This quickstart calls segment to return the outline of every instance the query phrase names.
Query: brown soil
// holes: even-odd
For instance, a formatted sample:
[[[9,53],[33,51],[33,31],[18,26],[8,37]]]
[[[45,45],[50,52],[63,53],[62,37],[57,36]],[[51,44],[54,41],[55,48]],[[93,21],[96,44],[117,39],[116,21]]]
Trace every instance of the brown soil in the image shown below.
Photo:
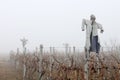
[[[11,63],[7,60],[0,59],[0,80],[16,80],[15,70],[14,69],[11,65]]]

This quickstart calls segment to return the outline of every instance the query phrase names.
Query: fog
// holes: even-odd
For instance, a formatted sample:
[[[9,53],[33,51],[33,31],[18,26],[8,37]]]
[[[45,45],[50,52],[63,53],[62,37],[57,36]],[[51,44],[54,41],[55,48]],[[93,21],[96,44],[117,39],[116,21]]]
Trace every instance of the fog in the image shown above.
[[[24,37],[28,39],[27,48],[31,50],[33,50],[37,45],[38,47],[41,43],[42,44],[48,47],[51,46],[59,46],[57,47],[63,46],[63,43],[69,43],[69,45],[74,46],[72,45],[79,47],[84,47],[85,41],[85,32],[81,32],[81,22],[83,18],[89,19],[89,15],[93,14],[97,17],[96,21],[102,24],[105,32],[103,34],[99,34],[102,46],[104,46],[105,41],[106,42],[110,42],[111,40],[115,40],[119,42],[120,38],[119,36],[119,32],[120,28],[119,29],[120,21],[119,23],[120,17],[120,4],[119,6],[120,1],[118,0],[1,0],[0,3],[0,54],[3,54],[8,53],[12,50],[16,50],[18,48],[22,48],[20,39]]]

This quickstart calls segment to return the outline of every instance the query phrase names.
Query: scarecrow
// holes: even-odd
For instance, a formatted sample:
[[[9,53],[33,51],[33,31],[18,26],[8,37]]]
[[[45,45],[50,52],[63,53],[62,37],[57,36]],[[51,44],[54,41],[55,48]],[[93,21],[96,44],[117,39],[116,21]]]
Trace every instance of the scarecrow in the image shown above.
[[[98,29],[100,29],[100,32],[103,33],[104,31],[101,24],[100,24],[95,21],[96,19],[96,18],[93,14],[90,16],[90,20],[83,19],[82,22],[82,30],[83,32],[86,28],[86,39],[85,50],[88,50],[90,52],[95,52],[99,54],[100,48],[100,41],[98,35]]]

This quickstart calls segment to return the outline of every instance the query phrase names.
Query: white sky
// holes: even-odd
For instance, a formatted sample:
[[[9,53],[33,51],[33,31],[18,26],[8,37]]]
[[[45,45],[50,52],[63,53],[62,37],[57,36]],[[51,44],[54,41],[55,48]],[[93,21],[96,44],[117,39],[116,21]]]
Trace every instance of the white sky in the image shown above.
[[[68,43],[71,45],[79,46],[84,47],[85,41],[85,32],[81,32],[81,24],[82,18],[90,19],[89,18],[90,14],[95,14],[97,18],[97,20],[96,21],[102,24],[105,31],[104,34],[100,35],[100,39],[102,44],[104,44],[104,42],[108,42],[111,40],[115,40],[119,41],[120,39],[119,35],[120,31],[120,21],[119,23],[120,17],[120,1],[118,0],[0,0],[0,53],[7,53],[11,50],[16,50],[17,47],[21,48],[21,44],[20,39],[24,37],[25,37],[29,40],[28,43],[27,47],[32,50],[35,47],[42,43],[46,46],[60,46],[64,43]]]

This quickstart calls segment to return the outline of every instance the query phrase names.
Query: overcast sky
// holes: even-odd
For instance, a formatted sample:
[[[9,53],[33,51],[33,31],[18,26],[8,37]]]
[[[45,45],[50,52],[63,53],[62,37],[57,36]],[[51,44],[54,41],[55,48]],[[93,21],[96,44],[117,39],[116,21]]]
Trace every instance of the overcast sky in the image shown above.
[[[16,48],[21,48],[21,44],[20,39],[24,37],[28,38],[28,42],[27,47],[33,51],[34,47],[39,46],[39,44],[43,44],[46,46],[60,46],[64,44],[62,43],[68,43],[72,46],[74,46],[72,45],[84,47],[85,41],[85,32],[81,32],[81,22],[83,18],[89,19],[89,15],[93,14],[97,17],[96,21],[102,24],[104,29],[104,34],[100,34],[101,45],[102,44],[106,43],[104,42],[108,42],[111,40],[115,40],[119,41],[120,39],[120,34],[119,36],[120,30],[120,5],[120,1],[118,0],[0,0],[0,53],[7,53],[11,50],[16,50]]]

